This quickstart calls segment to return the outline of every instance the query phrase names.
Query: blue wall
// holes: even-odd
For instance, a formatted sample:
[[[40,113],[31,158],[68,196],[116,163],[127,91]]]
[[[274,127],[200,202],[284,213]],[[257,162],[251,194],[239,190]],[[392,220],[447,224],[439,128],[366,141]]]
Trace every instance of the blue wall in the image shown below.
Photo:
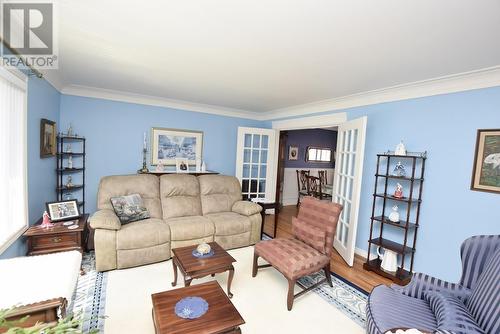
[[[40,157],[39,145],[40,137],[40,119],[45,118],[57,122],[59,121],[59,107],[60,95],[58,91],[54,88],[45,80],[30,76],[28,84],[28,122],[27,126],[28,132],[28,189],[29,211],[29,220],[30,224],[34,224],[41,216],[45,208],[45,202],[51,201],[55,200],[56,196],[55,192],[56,178],[55,174],[56,162],[55,157],[42,159]],[[6,250],[6,251],[0,254],[0,258],[7,258],[26,254],[26,245],[25,238],[21,237]]]
[[[237,128],[241,126],[256,127],[261,126],[262,122],[251,120],[178,110],[152,106],[119,102],[100,99],[61,95],[61,125],[64,130],[71,122],[75,132],[87,137],[87,173],[86,177],[87,187],[86,199],[87,203],[86,211],[92,213],[96,208],[96,198],[98,183],[101,177],[108,175],[126,174],[135,173],[142,165],[142,151],[143,133],[147,132],[149,138],[152,127],[158,127],[184,129],[203,131],[203,159],[207,165],[207,169],[216,171],[222,174],[234,175],[235,171]],[[148,152],[148,163],[150,158]]]
[[[428,151],[420,221],[421,226],[417,240],[417,249],[414,269],[454,281],[459,278],[460,272],[459,248],[462,241],[467,237],[478,234],[500,234],[500,211],[498,207],[500,200],[500,194],[471,191],[470,186],[477,130],[481,128],[500,128],[500,87],[484,89],[373,105],[335,111],[348,113],[348,120],[367,115],[368,119],[364,167],[358,230],[356,246],[366,251],[369,236],[372,196],[376,163],[376,154],[391,149],[402,139],[410,151]]]
[[[308,146],[312,146],[324,148],[329,148],[335,151],[337,139],[337,132],[323,129],[306,129],[302,130],[294,130],[288,131],[288,134],[286,146],[287,154],[285,162],[285,168],[334,168],[334,160],[330,163],[318,163],[306,162],[305,158],[306,154],[306,150]],[[289,160],[288,157],[290,146],[297,146],[299,150],[298,159],[296,160]]]

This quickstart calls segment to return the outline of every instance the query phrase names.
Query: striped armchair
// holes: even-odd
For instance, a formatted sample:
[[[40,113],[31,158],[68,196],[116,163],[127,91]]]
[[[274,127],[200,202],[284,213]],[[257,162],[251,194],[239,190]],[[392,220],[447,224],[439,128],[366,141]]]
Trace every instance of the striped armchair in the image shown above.
[[[342,209],[341,205],[331,202],[323,202],[312,197],[305,197],[302,201],[297,218],[292,218],[292,228],[293,238],[279,238],[260,242],[255,245],[252,277],[256,277],[258,268],[273,267],[283,274],[289,283],[287,299],[287,307],[290,312],[292,308],[294,299],[295,298],[325,282],[332,286],[330,274],[330,260],[337,223]],[[326,278],[308,288],[301,286],[302,291],[294,295],[294,287],[298,279],[316,272],[324,270]],[[258,265],[259,256],[270,264]]]
[[[414,274],[410,283],[403,287],[395,285],[389,287],[381,285],[375,288],[370,295],[367,306],[367,334],[379,334],[398,328],[415,328],[428,333],[467,333],[496,334],[500,332],[500,235],[483,235],[469,238],[464,241],[461,247],[462,275],[459,283],[450,283],[431,276],[419,273]]]

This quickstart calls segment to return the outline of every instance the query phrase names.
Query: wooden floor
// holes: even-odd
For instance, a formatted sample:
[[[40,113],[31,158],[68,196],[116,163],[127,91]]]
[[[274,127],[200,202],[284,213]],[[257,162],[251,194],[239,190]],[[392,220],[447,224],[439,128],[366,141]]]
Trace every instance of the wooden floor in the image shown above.
[[[368,292],[370,292],[376,286],[382,284],[390,284],[393,282],[372,272],[365,271],[362,266],[365,260],[365,259],[357,255],[355,255],[354,267],[349,267],[339,254],[334,249],[330,263],[331,271],[335,273],[358,286]],[[292,217],[296,216],[297,212],[296,206],[285,206],[280,212],[278,216],[277,237],[291,237],[291,227]],[[274,219],[274,215],[267,215],[264,227],[264,232],[271,236],[273,235]]]

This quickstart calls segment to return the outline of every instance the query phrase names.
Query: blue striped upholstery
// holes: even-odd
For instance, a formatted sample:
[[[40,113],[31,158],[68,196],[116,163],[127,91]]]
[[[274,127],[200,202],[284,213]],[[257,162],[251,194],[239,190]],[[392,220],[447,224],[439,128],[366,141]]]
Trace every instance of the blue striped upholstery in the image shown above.
[[[437,330],[443,330],[450,331],[457,334],[483,334],[485,333],[478,325],[476,321],[469,312],[463,302],[454,296],[446,293],[431,291],[427,291],[424,295],[426,301],[429,302],[430,307],[436,318],[438,327]]]
[[[477,283],[473,290],[471,295],[467,302],[467,307],[478,323],[488,334],[496,334],[500,333],[500,249],[498,249],[485,267],[483,273],[476,282]]]
[[[425,329],[439,333],[456,332],[447,328],[438,328],[436,316],[428,302],[423,299],[427,290],[452,296],[450,302],[458,299],[460,303],[464,303],[471,316],[480,328],[487,334],[500,334],[500,278],[500,235],[484,235],[467,238],[461,246],[462,276],[458,284],[447,282],[422,273],[415,273],[410,283],[403,287],[394,285],[389,288],[385,286],[376,287],[371,293],[367,306],[367,333],[374,334],[381,334],[389,329],[398,328],[410,328]],[[443,316],[446,312],[440,309],[438,315]],[[438,312],[436,303],[434,311]]]

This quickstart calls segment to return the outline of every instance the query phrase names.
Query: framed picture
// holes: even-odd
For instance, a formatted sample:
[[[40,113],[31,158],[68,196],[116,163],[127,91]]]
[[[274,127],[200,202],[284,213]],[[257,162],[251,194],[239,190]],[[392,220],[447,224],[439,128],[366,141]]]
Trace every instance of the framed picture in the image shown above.
[[[299,150],[297,146],[289,146],[289,151],[288,160],[298,160],[298,156]]]
[[[188,173],[189,171],[189,161],[185,158],[176,158],[176,172],[179,173]]]
[[[80,217],[79,209],[77,200],[71,200],[53,202],[46,203],[46,208],[49,215],[53,223],[54,222],[68,220]]]
[[[45,119],[41,119],[40,124],[40,157],[45,158],[55,156],[56,152],[56,122]]]
[[[199,131],[180,130],[160,128],[152,128],[151,145],[151,164],[156,165],[160,163],[164,165],[176,165],[176,159],[181,158],[187,161],[188,165],[195,165],[197,159],[202,159],[203,136],[203,132]]]
[[[471,188],[473,190],[489,192],[500,193],[500,129],[478,129],[477,136],[475,154]]]

